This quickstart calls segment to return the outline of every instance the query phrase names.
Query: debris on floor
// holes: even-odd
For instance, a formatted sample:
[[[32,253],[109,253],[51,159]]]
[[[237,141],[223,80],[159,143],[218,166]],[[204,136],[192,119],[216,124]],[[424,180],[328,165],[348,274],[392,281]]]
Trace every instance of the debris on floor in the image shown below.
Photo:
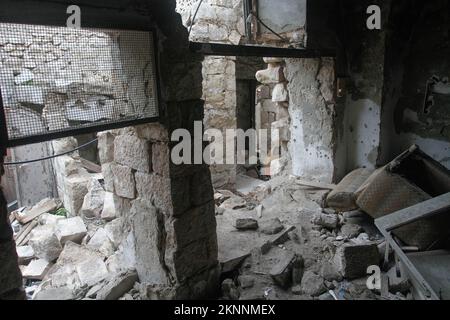
[[[386,166],[374,171],[363,168],[351,172],[337,185],[306,181],[290,176],[278,176],[269,181],[253,184],[253,190],[245,189],[245,193],[225,190],[216,191],[216,206],[223,209],[216,215],[219,247],[219,258],[222,268],[222,299],[252,299],[263,300],[280,299],[357,300],[361,299],[392,300],[403,300],[419,298],[414,292],[406,273],[401,274],[391,261],[382,261],[388,250],[393,253],[379,229],[374,225],[374,219],[432,198],[450,191],[449,172],[415,146]],[[413,254],[445,240],[450,240],[448,232],[449,216],[444,214],[440,219],[434,218],[424,222],[413,222],[394,231],[395,238],[404,250],[412,250]],[[368,287],[367,282],[374,267],[381,269],[381,287]],[[429,172],[426,178],[419,178],[416,173],[426,168]]]
[[[14,231],[17,248],[18,260],[24,280],[24,286],[28,299],[45,300],[67,300],[94,299],[109,300],[126,299],[131,300],[140,299],[139,291],[134,287],[139,281],[133,264],[124,252],[124,244],[128,239],[123,239],[122,230],[122,219],[116,217],[114,204],[110,204],[113,200],[104,190],[98,180],[93,179],[89,185],[88,192],[85,197],[81,216],[68,216],[68,212],[57,199],[45,199],[30,208],[21,208],[11,213],[11,219]]]

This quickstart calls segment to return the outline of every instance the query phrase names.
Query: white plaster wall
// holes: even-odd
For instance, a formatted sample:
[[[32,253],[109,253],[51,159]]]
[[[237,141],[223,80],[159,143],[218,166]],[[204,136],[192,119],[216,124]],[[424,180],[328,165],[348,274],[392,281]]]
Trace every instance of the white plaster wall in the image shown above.
[[[347,100],[345,120],[345,129],[347,145],[347,167],[348,171],[361,167],[365,167],[371,169],[375,168],[378,159],[380,138],[380,105],[369,99],[352,100],[349,96]]]

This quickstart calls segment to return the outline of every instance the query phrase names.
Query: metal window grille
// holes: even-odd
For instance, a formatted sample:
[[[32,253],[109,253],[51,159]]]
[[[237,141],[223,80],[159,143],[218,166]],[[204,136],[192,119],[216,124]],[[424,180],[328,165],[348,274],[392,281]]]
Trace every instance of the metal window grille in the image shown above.
[[[0,84],[1,92],[0,115],[0,138],[7,147],[39,142],[83,133],[94,132],[157,120],[159,115],[157,69],[155,58],[156,46],[152,31],[117,30],[111,29],[74,29],[63,27],[0,23]]]

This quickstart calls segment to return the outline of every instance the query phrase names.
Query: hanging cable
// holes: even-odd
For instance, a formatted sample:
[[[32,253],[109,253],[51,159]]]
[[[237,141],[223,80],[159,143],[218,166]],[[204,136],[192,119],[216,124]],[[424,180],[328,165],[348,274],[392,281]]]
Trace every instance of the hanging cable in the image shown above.
[[[59,154],[42,158],[30,160],[21,161],[17,162],[7,162],[3,164],[6,166],[19,165],[37,162],[48,160],[62,156],[69,154],[70,154],[86,147],[97,141],[99,139],[95,139],[93,140],[88,142],[72,150]]]
[[[290,43],[290,41],[282,36],[278,33],[276,32],[264,23],[258,16],[253,13],[255,12],[250,12],[249,16],[251,15],[255,17],[260,24],[262,25],[269,31],[275,35],[283,41],[287,43]]]
[[[189,27],[188,40],[190,37],[190,33],[191,35],[192,28],[195,22],[196,17],[203,2],[203,0],[200,0],[199,5],[197,7],[191,22],[190,29]]]

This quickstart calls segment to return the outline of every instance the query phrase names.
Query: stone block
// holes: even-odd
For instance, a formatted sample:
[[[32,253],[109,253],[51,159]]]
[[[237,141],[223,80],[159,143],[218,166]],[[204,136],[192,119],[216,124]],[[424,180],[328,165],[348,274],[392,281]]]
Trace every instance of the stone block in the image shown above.
[[[102,173],[104,177],[104,187],[106,191],[114,193],[114,174],[112,168],[114,164],[112,163],[103,163],[101,169],[102,167]]]
[[[87,187],[88,192],[85,196],[83,204],[81,210],[81,214],[88,218],[100,217],[101,212],[102,212],[105,199],[105,192],[103,188],[97,179],[91,179]]]
[[[292,278],[292,272],[293,264],[296,258],[295,252],[287,251],[273,267],[270,271],[270,275],[276,284],[283,288],[287,288],[291,284]]]
[[[80,280],[82,286],[83,285],[92,286],[98,283],[106,278],[109,274],[105,263],[102,258],[98,257],[94,257],[90,259],[80,263],[77,265],[76,270]]]
[[[104,229],[108,237],[113,244],[116,248],[119,247],[119,246],[123,239],[123,231],[122,233],[123,219],[122,221],[121,217],[110,222],[105,225]]]
[[[15,87],[16,95],[19,102],[23,105],[27,106],[32,105],[44,107],[44,100],[42,88],[38,87],[39,86],[27,85],[21,85]]]
[[[245,218],[240,218],[242,219],[237,219],[235,223],[235,228],[239,230],[254,230],[258,229],[258,223],[255,219]]]
[[[53,214],[47,213],[43,213],[45,214],[40,215],[38,221],[40,225],[56,225],[57,221],[64,219],[66,217]]]
[[[113,134],[109,131],[104,131],[106,132],[100,132],[97,134],[98,140],[98,153],[100,162],[102,165],[114,161],[114,140],[115,138]]]
[[[168,177],[169,175],[170,157],[170,151],[168,145],[164,143],[156,143],[152,145],[152,159],[153,171],[159,175]]]
[[[25,265],[29,263],[35,256],[35,254],[33,249],[31,246],[27,245],[28,246],[20,246],[16,248],[18,259],[19,266],[20,265]]]
[[[42,226],[39,226],[33,229],[30,236],[29,244],[35,252],[36,257],[49,261],[53,261],[57,259],[62,250],[61,244],[58,238],[55,233],[55,227],[52,225],[46,225]]]
[[[26,266],[23,270],[23,277],[27,279],[38,280],[43,280],[45,276],[51,267],[52,265],[51,263],[44,259],[37,259],[39,260],[34,260],[30,262],[30,264]]]
[[[97,300],[117,300],[132,289],[135,283],[139,280],[136,272],[128,272],[117,276],[98,291],[96,297]]]
[[[87,230],[83,220],[81,217],[75,217],[57,221],[55,229],[55,233],[57,237],[62,245],[69,241],[79,244],[87,233]]]
[[[141,172],[148,173],[151,171],[151,144],[147,141],[139,138],[133,135],[120,135],[115,138],[114,145],[114,160],[118,163],[122,165],[127,166],[131,168]]]
[[[376,244],[350,244],[344,244],[337,249],[334,259],[334,262],[342,276],[348,279],[354,279],[365,276],[367,271],[367,267],[373,265],[379,265],[380,259],[378,248]]]
[[[260,229],[259,227],[260,232],[265,234],[270,235],[276,234],[280,232],[284,229],[284,227],[281,222],[278,218],[268,220],[260,222]]]
[[[89,247],[94,249],[98,251],[106,257],[107,257],[111,256],[114,252],[114,246],[104,228],[99,228],[97,230],[89,241],[87,245]]]
[[[162,246],[162,222],[157,209],[148,201],[137,199],[132,202],[131,213],[133,217],[133,233],[135,238],[136,254],[136,269],[139,275],[139,279],[143,282],[152,283],[167,283],[166,273],[163,266],[161,264],[163,257]]]
[[[338,215],[334,214],[317,213],[312,217],[311,221],[312,223],[323,227],[332,230],[337,228],[339,221]]]
[[[301,284],[301,289],[302,293],[307,295],[314,296],[319,296],[327,290],[324,284],[324,281],[322,277],[318,275],[311,271],[306,271],[304,275],[303,276]]]
[[[62,301],[75,300],[75,296],[73,292],[74,291],[70,289],[65,287],[60,287],[62,288],[47,288],[38,292],[34,297],[33,300],[38,300],[48,301],[46,300],[55,301]]]
[[[161,176],[153,173],[149,174],[142,173],[140,172],[136,172],[135,176],[137,193],[139,197],[144,198],[150,200],[154,202],[155,206],[162,210],[167,214],[172,212],[171,182],[170,178]],[[177,192],[177,196],[180,196],[181,194]],[[178,204],[182,205],[183,201]],[[186,183],[185,179],[184,181],[185,185]]]
[[[289,94],[287,89],[285,83],[279,83],[275,85],[273,90],[272,93],[272,101],[275,102],[288,102],[289,100]]]
[[[84,198],[88,191],[87,187],[90,180],[91,179],[89,175],[76,174],[69,177],[65,179],[64,194],[63,202],[65,207],[69,212],[72,217],[78,215],[84,201]]]
[[[258,71],[256,74],[256,79],[260,82],[264,84],[274,84],[282,82],[286,81],[285,80],[283,69],[284,68],[279,66],[277,67],[270,67],[267,69]]]
[[[134,199],[136,195],[136,189],[134,176],[131,168],[127,166],[117,165],[113,165],[112,169],[114,176],[114,187],[115,193],[119,196],[130,199]]]
[[[110,192],[106,192],[105,194],[103,206],[101,214],[101,218],[104,220],[109,221],[114,220],[117,216],[116,209],[114,201],[114,194]]]

